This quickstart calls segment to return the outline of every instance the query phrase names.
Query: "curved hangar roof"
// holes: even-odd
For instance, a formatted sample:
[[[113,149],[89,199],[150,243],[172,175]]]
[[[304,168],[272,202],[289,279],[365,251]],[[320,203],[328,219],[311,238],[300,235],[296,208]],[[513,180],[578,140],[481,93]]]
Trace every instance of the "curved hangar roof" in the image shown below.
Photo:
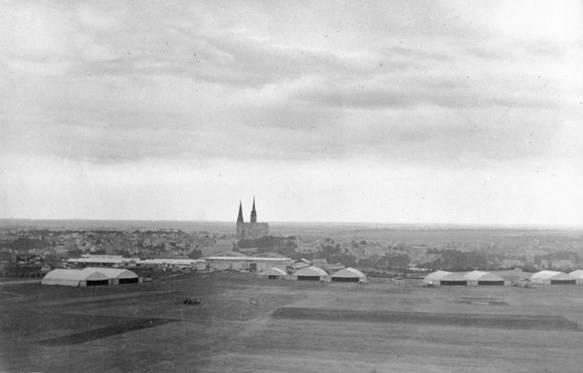
[[[347,267],[347,268],[342,269],[332,274],[331,277],[336,278],[359,278],[363,279],[366,278],[366,275],[360,271],[356,269],[351,267]]]
[[[567,274],[562,272],[546,270],[544,270],[533,274],[530,279],[538,279],[567,280],[571,280],[574,279]]]
[[[98,271],[90,271],[71,269],[55,269],[46,274],[41,283],[45,285],[58,285],[79,286],[81,282],[92,281],[101,281],[110,279],[106,275]]]
[[[303,268],[299,270],[294,273],[294,276],[308,276],[312,277],[314,276],[318,276],[322,277],[323,276],[327,276],[327,272],[320,268],[315,266],[311,266],[309,267]]]
[[[576,279],[583,279],[583,270],[579,270],[581,269],[577,270],[576,270],[569,273],[569,276]]]
[[[91,273],[95,272],[99,272],[103,274],[108,278],[113,279],[123,279],[136,278],[139,276],[135,272],[126,269],[108,268],[99,268],[87,267],[81,271],[91,272]]]
[[[466,279],[470,280],[471,281],[504,281],[504,279],[498,275],[490,272],[480,271],[473,271],[465,274]]]
[[[445,277],[452,274],[451,272],[445,271],[439,271],[441,270],[430,273],[426,276],[423,281],[425,282],[429,282],[443,279]]]
[[[285,276],[287,273],[283,270],[279,268],[275,267],[261,272],[260,271],[259,275],[268,276]]]

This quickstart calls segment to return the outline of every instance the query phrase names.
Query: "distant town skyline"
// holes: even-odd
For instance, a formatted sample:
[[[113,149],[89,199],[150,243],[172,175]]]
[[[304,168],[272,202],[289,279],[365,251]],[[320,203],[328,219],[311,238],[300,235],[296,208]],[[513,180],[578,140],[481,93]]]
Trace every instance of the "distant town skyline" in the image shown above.
[[[583,9],[580,1],[508,0],[494,1],[319,1],[310,3],[198,1],[136,2],[126,1],[36,2],[7,0],[0,4],[0,218],[233,221],[240,199],[247,210],[256,195],[263,221],[354,222],[501,225],[583,225],[583,27]]]

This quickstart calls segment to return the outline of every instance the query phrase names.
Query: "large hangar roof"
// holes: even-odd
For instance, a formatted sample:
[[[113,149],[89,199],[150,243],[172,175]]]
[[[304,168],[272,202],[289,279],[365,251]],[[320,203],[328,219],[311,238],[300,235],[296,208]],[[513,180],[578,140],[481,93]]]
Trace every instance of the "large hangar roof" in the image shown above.
[[[95,271],[89,271],[73,269],[55,269],[46,274],[43,280],[54,280],[77,281],[85,281],[102,280],[106,280],[109,278],[101,272]]]
[[[285,276],[287,273],[283,270],[279,268],[275,267],[266,270],[259,273],[259,275],[272,276]]]
[[[425,277],[424,281],[431,281],[440,280],[446,276],[452,274],[451,272],[443,271],[438,270],[429,274]]]
[[[320,268],[315,266],[311,266],[309,267],[303,268],[294,273],[295,276],[327,276],[327,272]]]
[[[139,276],[135,272],[126,269],[108,268],[96,268],[88,267],[83,269],[83,271],[90,272],[99,272],[104,274],[107,278],[116,279],[136,278]]]
[[[293,260],[286,257],[259,257],[251,256],[253,257],[243,256],[210,256],[205,258],[206,260],[211,261],[229,261],[244,262],[248,261],[253,262],[260,262],[258,261],[267,262],[288,262]]]
[[[548,270],[544,270],[533,274],[531,277],[533,279],[543,279],[564,280],[571,280],[574,279],[567,274],[562,272]]]
[[[103,256],[101,257],[92,257],[70,258],[66,260],[70,263],[91,263],[98,264],[96,263],[113,264],[121,264],[126,263],[130,261],[137,261],[137,258],[126,258],[115,256],[109,257]]]
[[[332,274],[331,277],[342,278],[366,278],[366,275],[360,271],[356,269],[351,267],[347,267],[347,268],[342,269]]]
[[[452,272],[448,274],[439,279],[442,281],[467,281],[466,274],[463,272]]]
[[[504,281],[504,279],[498,275],[490,272],[478,271],[473,271],[465,274],[466,279],[470,280],[479,281]]]
[[[576,279],[583,279],[583,270],[576,270],[569,273],[569,276]]]
[[[142,265],[174,265],[191,266],[204,260],[200,259],[175,259],[171,258],[167,259],[161,258],[154,259],[147,259],[139,260],[135,263]]]
[[[264,258],[282,258],[289,259],[283,255],[278,253],[268,252],[266,253],[258,253],[251,255],[251,258],[257,258],[255,257]]]

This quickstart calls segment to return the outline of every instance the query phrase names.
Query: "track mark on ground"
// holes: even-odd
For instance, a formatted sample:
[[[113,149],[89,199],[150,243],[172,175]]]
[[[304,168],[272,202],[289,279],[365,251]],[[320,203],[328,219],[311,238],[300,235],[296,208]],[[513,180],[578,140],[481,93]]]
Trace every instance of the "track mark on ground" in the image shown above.
[[[560,316],[507,314],[483,314],[449,313],[412,312],[378,311],[366,311],[286,307],[277,309],[273,314],[273,318],[334,321],[394,323],[407,324],[455,326],[489,328],[519,329],[530,330],[556,330],[579,331],[580,329],[577,323]]]
[[[41,340],[36,343],[49,346],[69,345],[78,344],[132,331],[144,329],[166,324],[177,320],[165,319],[159,319],[151,318],[149,319],[138,319],[122,320],[118,325],[111,325],[91,330],[50,339]]]

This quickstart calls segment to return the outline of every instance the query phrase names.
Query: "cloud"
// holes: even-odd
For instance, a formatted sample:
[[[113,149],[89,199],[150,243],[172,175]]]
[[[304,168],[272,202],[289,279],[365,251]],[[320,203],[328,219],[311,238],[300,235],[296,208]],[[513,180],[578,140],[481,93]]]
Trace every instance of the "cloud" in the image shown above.
[[[271,213],[274,218],[305,219],[305,213],[317,220],[387,220],[386,211],[391,206],[391,221],[534,222],[574,222],[580,215],[582,180],[573,174],[583,166],[582,130],[578,124],[582,115],[583,75],[580,3],[566,1],[557,6],[546,2],[498,1],[372,1],[364,3],[321,1],[299,5],[286,2],[176,1],[166,2],[92,1],[71,3],[15,1],[0,1],[0,173],[0,209],[6,216],[111,217],[122,207],[126,218],[231,218],[231,196],[258,191],[282,209]],[[206,207],[212,195],[220,211]],[[487,197],[475,205],[476,193]],[[192,217],[190,206],[200,206]],[[184,201],[182,195],[196,196]],[[347,202],[339,209],[338,200]]]
[[[10,3],[9,8],[21,26],[5,17],[3,29],[9,36],[3,40],[0,61],[6,68],[0,90],[5,149],[58,155],[64,158],[106,163],[162,158],[301,160],[371,156],[423,163],[456,160],[461,151],[470,161],[546,156],[556,149],[545,141],[555,139],[566,122],[577,116],[572,109],[579,88],[576,83],[578,55],[568,46],[537,34],[521,33],[519,38],[508,37],[508,28],[490,24],[465,5],[435,2],[401,3],[398,10],[384,3],[369,3],[370,7],[325,3],[301,8],[253,3],[245,7],[236,4],[226,9],[212,3],[177,3],[169,7],[151,3],[143,6],[103,2],[64,7],[55,2],[40,6],[29,3]],[[504,12],[504,8],[488,7],[487,12]],[[527,144],[530,137],[537,145]]]

